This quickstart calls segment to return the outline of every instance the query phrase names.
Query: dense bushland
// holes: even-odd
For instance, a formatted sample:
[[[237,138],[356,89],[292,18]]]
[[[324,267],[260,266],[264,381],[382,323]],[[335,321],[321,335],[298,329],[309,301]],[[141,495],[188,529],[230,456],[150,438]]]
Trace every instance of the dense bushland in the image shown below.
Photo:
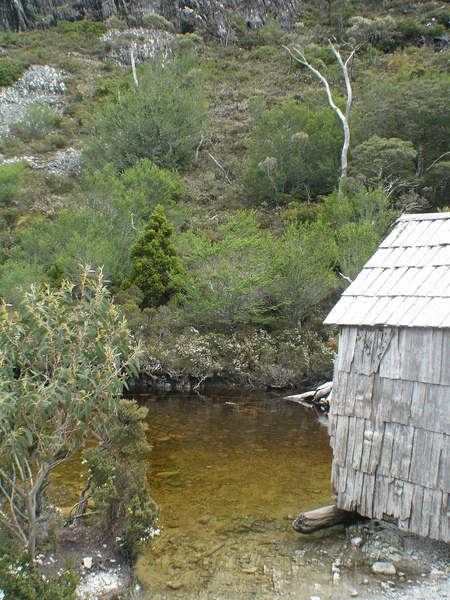
[[[445,111],[450,82],[443,38],[449,27],[448,7],[441,3],[409,4],[406,17],[403,3],[390,2],[380,14],[378,3],[313,0],[305,6],[297,24],[289,30],[272,17],[258,30],[231,14],[226,41],[211,40],[205,32],[175,36],[171,50],[137,67],[137,80],[108,58],[117,43],[99,41],[106,24],[62,23],[47,32],[2,36],[8,66],[46,60],[45,39],[54,46],[54,65],[66,69],[68,95],[62,116],[44,104],[30,105],[0,144],[0,151],[9,156],[43,152],[81,140],[84,148],[82,174],[66,177],[48,176],[16,163],[0,166],[1,255],[0,294],[10,303],[18,301],[18,284],[39,281],[57,285],[65,277],[76,278],[79,264],[103,265],[110,287],[134,331],[146,345],[146,369],[179,380],[203,381],[207,377],[253,385],[300,386],[306,381],[330,377],[334,332],[319,323],[346,284],[342,275],[353,280],[402,210],[444,209],[448,199],[450,133]],[[354,100],[350,115],[351,140],[347,181],[339,185],[342,126],[330,107],[323,86],[309,70],[291,62],[282,45],[301,45],[307,58],[328,80],[338,106],[345,107],[343,71],[325,41],[332,35],[350,45],[338,44],[345,59],[347,47],[359,46],[349,68]],[[172,26],[150,15],[143,25],[173,32]],[[115,19],[110,26],[121,29],[124,23]]]

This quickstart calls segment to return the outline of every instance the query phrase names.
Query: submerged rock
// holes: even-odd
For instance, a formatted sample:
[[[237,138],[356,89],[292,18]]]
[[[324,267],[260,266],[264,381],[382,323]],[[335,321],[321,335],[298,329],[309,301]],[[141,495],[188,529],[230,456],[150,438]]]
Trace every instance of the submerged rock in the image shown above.
[[[373,573],[391,575],[395,575],[397,571],[395,567],[392,563],[388,562],[382,562],[376,561],[372,566]]]

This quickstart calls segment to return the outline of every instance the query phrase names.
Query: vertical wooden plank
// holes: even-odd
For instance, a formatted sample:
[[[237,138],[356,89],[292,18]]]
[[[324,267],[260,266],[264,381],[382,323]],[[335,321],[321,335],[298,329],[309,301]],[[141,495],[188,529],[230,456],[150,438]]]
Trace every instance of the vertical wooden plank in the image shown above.
[[[356,471],[355,483],[355,487],[354,492],[356,503],[356,507],[358,511],[358,513],[361,505],[361,499],[363,491],[364,474],[360,471]]]
[[[364,420],[363,446],[360,470],[365,473],[369,473],[369,464],[373,441],[373,436],[374,434],[372,422],[369,420]]]
[[[450,435],[444,434],[442,444],[442,450],[439,462],[438,473],[438,483],[437,488],[445,493],[450,493]]]
[[[424,404],[427,393],[427,385],[423,383],[415,382],[413,385],[413,390],[411,406],[411,424],[416,427],[423,427],[423,418]]]
[[[344,506],[345,506],[344,510],[350,511],[354,511],[356,507],[356,501],[354,497],[355,479],[356,474],[354,470],[348,467],[347,472],[347,480],[346,485]]]
[[[373,475],[365,474],[364,473],[363,490],[365,491],[365,495],[363,491],[363,497],[365,497],[365,515],[371,518],[373,517],[373,502],[374,492],[375,478]]]
[[[400,379],[401,356],[399,348],[399,344],[400,330],[397,328],[393,328],[390,342],[385,352],[380,361],[378,372],[381,377],[388,379]]]
[[[410,531],[410,519],[403,519],[405,520],[399,519],[397,525],[400,530],[405,531]]]
[[[369,463],[368,469],[368,473],[375,474],[380,461],[381,452],[383,440],[384,432],[384,425],[383,428],[378,428],[374,427],[374,431],[373,435],[372,444]]]
[[[333,460],[332,464],[331,473],[331,483],[332,495],[337,497],[338,491],[339,471],[339,467],[335,461]]]
[[[359,374],[361,373],[361,366],[363,361],[363,357],[364,349],[366,341],[366,335],[368,330],[363,327],[358,327],[357,330],[353,355],[352,372]]]
[[[388,492],[387,488],[388,482],[388,478],[378,474],[375,478],[374,496],[373,509],[373,517],[378,519],[382,519],[386,511]]]
[[[330,446],[333,450],[334,451],[335,446],[335,442],[337,423],[339,417],[335,414],[332,414],[332,413],[331,409],[330,412],[328,416],[328,432],[330,439]]]
[[[373,411],[372,404],[373,399],[374,375],[369,376],[357,374],[355,374],[352,384],[355,389],[355,401],[353,414],[358,417],[370,419]]]
[[[372,361],[371,365],[370,374],[378,373],[381,361],[386,353],[388,349],[394,334],[393,329],[389,327],[377,329],[377,342],[372,357]]]
[[[383,440],[381,451],[380,462],[377,471],[380,475],[388,476],[390,472],[391,465],[392,459],[392,454],[394,438],[394,429],[391,423],[385,423],[384,429]]]
[[[347,375],[346,389],[345,398],[342,398],[342,403],[345,408],[345,415],[352,416],[356,413],[354,412],[356,399],[356,393],[355,374],[351,373]]]
[[[395,431],[392,455],[391,472],[392,476],[406,481],[408,478],[412,454],[414,434],[414,427],[396,424]]]
[[[400,513],[400,520],[409,522],[411,516],[412,508],[412,502],[414,490],[414,485],[410,483],[405,482],[403,486],[402,500],[401,504]]]
[[[348,469],[346,466],[342,466],[339,470],[339,494],[345,494],[347,485],[348,477]]]
[[[385,511],[387,515],[394,517],[398,517],[400,513],[400,506],[399,497],[397,493],[396,494],[397,489],[396,482],[390,477],[387,489],[387,498],[386,507]]]
[[[382,427],[383,423],[390,422],[391,404],[391,399],[393,392],[394,381],[389,379],[380,378],[379,383],[379,396],[375,400],[377,403],[374,409],[376,416],[377,426]]]
[[[348,464],[355,470],[358,471],[360,470],[361,460],[363,450],[364,430],[365,422],[363,418],[356,419],[355,436],[354,448],[352,461]]]
[[[441,541],[450,542],[450,520],[448,516],[448,512],[450,511],[449,500],[449,493],[443,493],[442,497],[441,514],[440,535],[439,537]]]
[[[333,386],[334,390],[333,395],[333,401],[336,406],[345,405],[346,399],[348,382],[349,374],[343,371],[338,371],[333,380]]]
[[[334,460],[341,466],[345,465],[345,459],[347,450],[348,428],[348,417],[344,416],[339,416],[338,418],[336,432],[336,437],[334,441]]]
[[[423,427],[431,431],[439,433],[450,433],[450,386],[428,384],[426,388],[426,396],[424,401],[422,417]]]
[[[430,528],[430,523],[432,506],[433,494],[433,489],[425,488],[423,493],[422,514],[420,529],[419,530],[419,534],[425,537],[428,536]]]
[[[410,530],[415,533],[419,533],[421,524],[422,517],[423,495],[423,487],[419,485],[414,486],[411,510]]]
[[[440,382],[442,385],[446,385],[450,386],[450,329],[444,329],[443,332],[442,358],[440,374]]]
[[[361,351],[359,369],[359,373],[363,375],[369,376],[372,371],[373,358],[377,351],[378,335],[378,331],[371,328],[366,330],[366,334],[363,347],[362,347]]]
[[[406,328],[401,330],[400,339],[401,346],[399,348],[402,358],[400,372],[400,378],[404,380],[410,380],[414,381],[418,380],[418,374],[421,373],[420,381],[427,383],[429,378],[424,375],[430,368],[430,356],[431,330],[420,328]]]
[[[433,493],[433,497],[431,511],[431,515],[429,531],[429,536],[433,539],[439,539],[440,529],[441,514],[442,500],[442,492],[436,489]]]
[[[433,489],[437,489],[438,476],[442,450],[443,435],[416,428],[414,434],[413,447],[409,477],[409,481]]]
[[[354,357],[355,348],[357,335],[357,328],[352,326],[348,327],[346,326],[341,328],[342,344],[342,353],[341,350],[341,341],[339,347],[339,370],[349,373],[351,369]]]
[[[432,336],[430,352],[431,352],[431,361],[432,369],[430,375],[430,382],[434,384],[439,384],[440,382],[442,366],[443,349],[444,337],[444,329],[440,329],[434,328],[432,331]]]
[[[393,386],[391,400],[390,420],[404,425],[408,424],[411,416],[411,403],[413,388],[413,382],[408,381],[396,380]]]
[[[442,355],[443,339],[443,331],[438,329],[424,328],[426,329],[419,329],[413,328],[411,330],[413,338],[413,345],[415,340],[417,344],[415,351],[418,361],[417,366],[417,370],[409,373],[408,378],[412,377],[418,381],[431,384],[440,382],[440,376]],[[414,346],[412,350],[414,353]]]
[[[355,441],[355,433],[357,421],[357,417],[349,417],[349,419],[347,449],[345,460],[345,463],[347,466],[352,465],[353,456]]]

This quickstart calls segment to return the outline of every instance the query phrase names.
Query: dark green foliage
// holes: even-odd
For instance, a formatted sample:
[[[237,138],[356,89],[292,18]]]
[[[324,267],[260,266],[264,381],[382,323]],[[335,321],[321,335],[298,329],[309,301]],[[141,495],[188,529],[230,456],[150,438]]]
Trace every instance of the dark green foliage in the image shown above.
[[[121,92],[120,98],[107,99],[97,114],[96,128],[85,152],[86,161],[91,167],[100,168],[107,163],[112,163],[120,171],[132,166],[140,159],[147,158],[159,167],[172,169],[185,166],[186,162],[194,157],[206,119],[206,103],[201,87],[201,71],[196,68],[197,60],[195,55],[184,55],[171,61],[151,60],[138,69],[139,87],[132,83],[129,89]]]
[[[110,164],[101,171],[83,176],[81,193],[84,207],[61,210],[57,220],[51,221],[40,218],[33,219],[21,234],[22,251],[16,251],[0,270],[0,292],[9,302],[15,295],[16,286],[21,283],[27,285],[33,281],[33,268],[37,279],[41,280],[45,272],[53,283],[58,283],[64,277],[76,278],[80,264],[88,263],[93,267],[103,266],[105,275],[115,286],[120,286],[131,266],[128,258],[131,245],[136,241],[137,233],[158,203],[169,207],[184,194],[184,186],[177,172],[164,171],[144,159],[134,167],[119,175]],[[0,200],[4,197],[10,204],[19,195],[22,170],[21,166],[15,164],[0,167]],[[76,207],[78,200],[76,194],[73,203]]]
[[[170,298],[177,295],[181,290],[180,286],[172,280],[171,276],[181,272],[181,268],[176,247],[172,239],[174,231],[173,225],[168,222],[162,206],[158,205],[152,214],[142,233],[130,251],[130,256],[133,266],[129,279],[144,293],[143,308],[154,307],[167,303]]]
[[[3,599],[8,600],[76,600],[76,589],[78,581],[71,569],[64,569],[55,579],[50,576],[43,576],[31,567],[26,555],[18,555],[10,550],[0,548],[0,589],[4,594]]]
[[[216,239],[194,237],[190,232],[178,236],[177,241],[187,271],[176,280],[183,289],[183,318],[196,326],[225,328],[248,325],[261,326],[283,322],[296,325],[310,315],[316,305],[326,297],[336,284],[331,268],[335,257],[334,241],[323,227],[291,226],[278,238],[262,230],[257,223],[253,212],[240,212],[225,225],[218,228]]]
[[[342,188],[340,193],[336,191],[324,199],[324,204],[319,207],[318,220],[328,228],[329,233],[336,241],[336,267],[339,272],[353,280],[358,274],[364,265],[376,250],[380,242],[387,234],[397,215],[391,208],[387,193],[379,189],[368,191],[363,187],[354,183],[346,183]]]
[[[10,86],[22,76],[23,72],[23,68],[18,65],[7,63],[6,61],[0,60],[0,87]]]
[[[153,29],[160,29],[171,32],[171,33],[175,33],[175,28],[173,24],[165,19],[162,15],[155,13],[148,13],[143,16],[142,21],[144,26]]]
[[[52,130],[56,123],[56,117],[49,105],[45,103],[37,102],[27,105],[23,111],[21,120],[11,128],[15,135],[26,141],[37,140],[42,138]]]
[[[303,223],[298,225],[292,224],[288,225],[284,234],[279,241],[276,257],[276,270],[279,274],[276,290],[276,296],[280,305],[280,315],[289,325],[299,326],[317,310],[323,300],[327,298],[336,286],[336,279],[333,269],[337,256],[336,244],[328,226],[320,223]]]
[[[212,238],[206,236],[198,237],[191,232],[178,235],[177,241],[186,271],[181,273],[175,280],[183,290],[183,318],[196,326],[219,327],[232,327],[245,324],[259,325],[271,323],[275,319],[274,309],[277,305],[273,295],[277,285],[278,275],[271,256],[275,249],[271,235],[261,231],[255,219],[255,214],[241,211],[225,225],[218,228],[217,235]]]
[[[0,207],[9,206],[18,198],[21,190],[21,185],[24,174],[24,166],[20,163],[14,163],[6,165],[0,165]]]
[[[375,187],[381,187],[392,194],[409,187],[415,187],[416,183],[415,172],[416,168],[415,161],[417,157],[417,152],[410,141],[404,141],[397,138],[383,139],[376,135],[355,148],[352,152],[352,171],[363,177],[366,184]]]
[[[31,571],[25,557],[17,559],[10,555],[6,554],[0,560],[0,584],[3,591],[5,600],[76,600],[76,592],[77,580],[72,571],[65,571],[59,575],[56,579],[49,577],[44,577],[35,572]]]
[[[279,109],[264,112],[251,132],[251,139],[247,146],[251,164],[243,175],[245,189],[252,203],[269,202],[275,204],[286,203],[289,197],[294,198],[309,199],[321,193],[330,193],[337,183],[340,171],[340,156],[342,145],[342,131],[337,116],[326,107],[311,107],[307,104],[298,104],[292,100],[287,102]]]
[[[58,21],[57,25],[57,29],[58,33],[65,34],[71,34],[75,33],[84,34],[91,34],[94,36],[100,36],[107,31],[107,27],[105,23],[101,22],[96,22],[89,20],[85,20],[81,21]]]
[[[144,459],[151,449],[146,438],[145,417],[148,409],[138,407],[136,401],[122,399],[117,406],[117,421],[97,447],[86,450],[84,455],[89,471],[92,496],[96,511],[100,511],[102,524],[113,536],[121,552],[131,562],[137,557],[140,543],[147,541],[152,535],[152,528],[158,516],[158,508],[151,497],[146,473],[148,467]]]
[[[376,135],[382,138],[397,138],[411,142],[416,153],[415,170],[419,185],[430,202],[440,206],[446,202],[450,175],[440,170],[439,165],[442,160],[446,159],[450,141],[450,122],[448,118],[448,98],[450,90],[450,82],[446,74],[439,77],[423,78],[410,77],[407,81],[399,78],[387,78],[380,82],[375,82],[371,90],[364,98],[364,104],[358,104],[354,126],[354,148],[359,143]]]

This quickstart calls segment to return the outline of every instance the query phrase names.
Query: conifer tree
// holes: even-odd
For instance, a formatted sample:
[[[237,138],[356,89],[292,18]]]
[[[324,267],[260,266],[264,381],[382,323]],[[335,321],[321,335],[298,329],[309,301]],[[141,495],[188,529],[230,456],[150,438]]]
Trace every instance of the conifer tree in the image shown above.
[[[180,287],[172,281],[170,275],[181,271],[181,264],[179,260],[177,250],[172,239],[174,231],[173,225],[167,221],[162,205],[157,205],[142,233],[135,244],[131,247],[130,255],[133,265],[133,269],[130,275],[130,282],[135,284],[144,294],[144,298],[140,308],[155,308],[166,303],[171,298],[181,291]]]

